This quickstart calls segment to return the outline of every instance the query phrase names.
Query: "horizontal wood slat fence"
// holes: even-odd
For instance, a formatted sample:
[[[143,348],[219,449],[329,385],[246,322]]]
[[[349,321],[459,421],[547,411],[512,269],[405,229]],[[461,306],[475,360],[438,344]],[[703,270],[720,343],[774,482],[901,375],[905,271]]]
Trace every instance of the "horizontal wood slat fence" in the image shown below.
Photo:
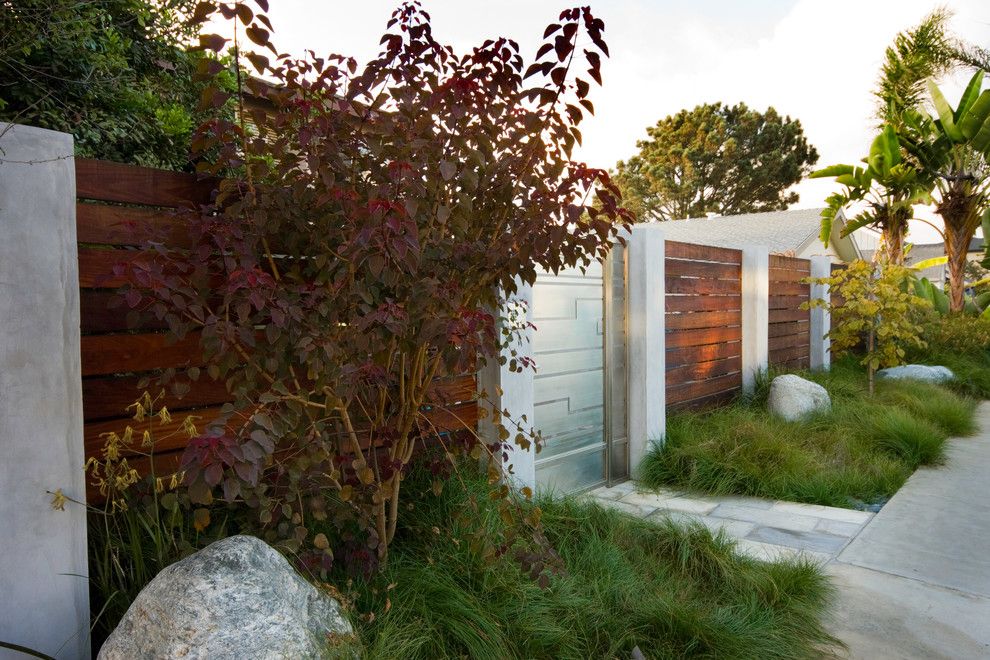
[[[803,281],[810,277],[810,262],[806,259],[776,255],[769,255],[769,302],[768,357],[770,366],[785,369],[801,369],[810,367],[810,310],[800,308],[810,300],[810,284]]]
[[[100,434],[112,431],[121,432],[131,421],[124,409],[144,391],[137,386],[143,378],[156,376],[168,368],[183,369],[203,364],[198,335],[192,334],[177,342],[169,342],[162,323],[146,315],[128,314],[126,306],[111,307],[111,300],[125,279],[114,275],[114,266],[142,256],[140,247],[153,230],[164,233],[174,245],[183,246],[188,240],[176,208],[208,202],[216,183],[192,175],[95,160],[76,159],[77,231],[79,265],[85,456],[97,455],[104,442]],[[199,428],[217,418],[223,404],[231,399],[224,384],[202,375],[186,393],[166,392],[165,404],[173,414],[173,423],[156,428],[162,437],[180,429],[186,415],[196,415]],[[460,423],[454,416],[473,426],[477,422],[476,377],[472,374],[438,383],[440,397],[449,402],[449,410],[431,410],[430,420],[441,429],[460,429]],[[188,437],[180,431],[162,442],[156,449],[156,472],[162,473],[176,468]],[[131,463],[140,471],[148,470],[147,460],[137,456]]]
[[[742,297],[741,282],[742,254],[740,250],[666,241],[665,246],[665,288],[666,394],[667,408],[671,410],[702,407],[724,402],[737,394],[742,386]]]
[[[139,382],[166,369],[181,370],[204,363],[195,332],[181,341],[169,341],[162,322],[110,305],[117,289],[126,282],[113,272],[116,265],[143,257],[141,247],[150,235],[163,236],[173,245],[185,246],[189,239],[177,207],[208,202],[216,183],[193,175],[77,158],[77,223],[81,312],[81,359],[83,382],[84,432],[86,456],[97,455],[103,443],[101,433],[121,430],[131,421],[124,408],[140,396]],[[665,310],[664,321],[667,409],[705,408],[730,400],[741,391],[743,382],[742,329],[742,250],[665,241]],[[807,368],[810,363],[810,311],[799,309],[810,297],[810,261],[771,254],[769,258],[769,321],[767,337],[770,366],[790,369]],[[202,376],[185,393],[167,392],[165,403],[173,413],[172,430],[179,430],[186,414],[196,415],[200,426],[215,419],[230,397],[224,384]],[[438,382],[438,394],[449,403],[446,410],[434,409],[427,414],[440,429],[457,429],[461,419],[472,426],[478,422],[475,374]],[[178,432],[158,447],[159,472],[176,467],[187,439]],[[133,461],[140,471],[149,466],[138,456]]]

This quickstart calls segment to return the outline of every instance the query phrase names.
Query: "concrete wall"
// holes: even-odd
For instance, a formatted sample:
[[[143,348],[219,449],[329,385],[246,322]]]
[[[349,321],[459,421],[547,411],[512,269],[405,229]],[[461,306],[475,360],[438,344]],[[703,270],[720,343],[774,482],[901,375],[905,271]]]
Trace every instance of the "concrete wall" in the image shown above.
[[[72,136],[61,133],[0,123],[0,453],[0,639],[64,658],[89,658],[89,615],[85,512],[81,506],[69,504],[64,512],[51,510],[49,490],[61,489],[69,497],[85,501],[80,358],[79,297],[75,218],[75,184]],[[0,650],[0,659],[16,655]]]

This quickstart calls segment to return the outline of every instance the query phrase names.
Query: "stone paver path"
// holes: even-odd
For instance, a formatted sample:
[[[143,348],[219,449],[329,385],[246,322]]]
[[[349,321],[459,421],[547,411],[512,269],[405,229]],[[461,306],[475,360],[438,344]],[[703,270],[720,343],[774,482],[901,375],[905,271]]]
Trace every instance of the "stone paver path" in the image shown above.
[[[645,518],[667,517],[680,521],[702,523],[714,532],[720,530],[738,541],[739,551],[754,557],[767,560],[799,556],[826,563],[839,554],[873,517],[871,513],[838,508],[736,496],[708,497],[687,494],[677,490],[640,491],[634,482],[626,482],[610,488],[602,487],[589,494],[603,504]]]

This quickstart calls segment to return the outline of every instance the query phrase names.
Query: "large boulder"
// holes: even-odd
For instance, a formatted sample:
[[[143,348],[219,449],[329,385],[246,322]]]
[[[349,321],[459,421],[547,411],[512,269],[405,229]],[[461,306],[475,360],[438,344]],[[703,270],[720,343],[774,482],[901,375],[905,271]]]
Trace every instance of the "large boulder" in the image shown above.
[[[830,397],[826,389],[820,385],[792,374],[787,374],[775,377],[771,383],[768,401],[768,408],[771,413],[789,421],[796,421],[804,418],[819,411],[828,411],[831,407]]]
[[[281,554],[259,539],[247,536],[234,536],[216,542],[204,549],[164,569],[141,591],[99,653],[98,659],[130,660],[160,658],[259,659],[322,658],[353,655],[353,631],[338,602],[299,576]]]
[[[934,383],[944,383],[952,380],[956,377],[951,370],[943,366],[934,366],[913,364],[882,369],[877,372],[877,377],[887,379],[910,379]]]

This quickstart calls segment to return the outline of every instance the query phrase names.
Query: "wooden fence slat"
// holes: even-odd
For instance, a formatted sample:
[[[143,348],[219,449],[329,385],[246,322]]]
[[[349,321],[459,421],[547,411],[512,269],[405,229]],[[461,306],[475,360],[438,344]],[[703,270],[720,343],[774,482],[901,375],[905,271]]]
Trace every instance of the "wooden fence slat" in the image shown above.
[[[191,174],[167,171],[92,159],[75,159],[76,179],[76,193],[78,198],[152,206],[175,207],[191,203],[196,204],[209,202],[212,193],[216,186],[216,180],[207,178],[201,179]]]
[[[770,338],[768,342],[769,351],[772,353],[781,349],[802,346],[810,346],[810,333],[806,330],[805,332]]]
[[[704,380],[666,388],[666,398],[668,403],[675,404],[710,395],[741,389],[742,377],[741,373],[735,373]]]
[[[184,230],[182,218],[175,215],[173,211],[148,208],[109,205],[79,202],[76,210],[77,241],[81,243],[141,246],[152,236],[152,231],[160,233],[160,238],[172,246],[187,247],[192,243],[189,234]]]
[[[665,312],[729,311],[738,311],[742,308],[742,296],[737,293],[732,295],[665,295]]]
[[[806,320],[802,321],[794,321],[773,323],[769,324],[768,333],[769,338],[779,337],[808,331],[810,327],[810,322]]]
[[[671,348],[680,348],[691,346],[737,341],[741,341],[741,327],[724,327],[722,328],[706,328],[702,329],[673,331],[666,334],[666,347]]]
[[[180,397],[175,395],[169,387],[162,388],[154,379],[144,388],[139,388],[142,376],[106,377],[101,376],[82,379],[85,421],[110,418],[118,418],[126,414],[126,408],[138,398],[146,390],[154,396],[164,390],[165,396],[162,402],[169,410],[177,412],[185,409],[219,405],[232,400],[224,382],[211,379],[206,376],[189,383],[190,389]]]
[[[132,326],[128,321],[129,309],[125,303],[111,308],[111,302],[114,297],[120,295],[113,289],[81,289],[80,294],[80,304],[81,330],[83,334],[122,332],[135,330],[152,331],[158,331],[166,329],[166,324],[163,320],[159,320],[150,314],[140,315],[138,326]]]
[[[675,330],[704,328],[742,325],[742,311],[707,311],[705,312],[675,313],[669,313],[665,315],[665,326],[668,331]]]
[[[811,276],[809,272],[769,268],[769,279],[771,283],[780,282],[801,282]]]
[[[810,273],[810,260],[797,257],[786,256],[782,255],[772,254],[769,258],[769,267],[772,269],[795,270]]]
[[[202,359],[198,333],[190,333],[181,340],[170,343],[169,335],[161,333],[145,333],[141,334],[102,335],[89,335],[81,337],[81,353],[82,375],[87,376],[146,371],[158,369],[201,365]]]
[[[742,265],[742,252],[738,249],[708,246],[676,241],[665,241],[665,256],[671,258],[692,260],[709,261]]]
[[[124,285],[128,282],[126,276],[118,276],[114,274],[115,267],[119,264],[128,264],[138,259],[147,258],[144,251],[136,250],[125,250],[90,248],[80,247],[78,251],[79,283],[81,288],[116,288]]]
[[[741,391],[741,387],[702,396],[668,405],[668,409],[674,411],[701,410],[721,406],[729,403],[737,397]]]
[[[694,381],[704,380],[733,373],[740,372],[742,368],[742,361],[741,356],[730,357],[730,358],[705,362],[698,362],[682,366],[666,369],[666,382],[668,387],[679,385]]]
[[[783,348],[773,352],[771,356],[771,362],[776,364],[797,358],[807,358],[810,353],[810,347],[806,345],[787,348]]]
[[[739,341],[703,345],[678,348],[668,348],[665,352],[665,359],[667,369],[696,363],[741,356],[742,349]]]
[[[769,309],[800,309],[801,305],[809,300],[809,296],[791,295],[776,295],[770,294],[768,301]],[[770,287],[773,288],[772,282]]]
[[[675,277],[704,278],[718,279],[739,280],[741,276],[741,265],[669,258],[665,258],[665,274],[666,278]]]
[[[804,296],[806,297],[810,295],[810,285],[797,282],[774,282],[770,284],[772,294],[779,296]]]
[[[741,280],[735,280],[697,279],[685,278],[666,278],[666,292],[674,294],[741,294]]]
[[[769,312],[769,322],[772,324],[782,322],[804,320],[810,320],[810,310],[794,309],[771,309]]]

